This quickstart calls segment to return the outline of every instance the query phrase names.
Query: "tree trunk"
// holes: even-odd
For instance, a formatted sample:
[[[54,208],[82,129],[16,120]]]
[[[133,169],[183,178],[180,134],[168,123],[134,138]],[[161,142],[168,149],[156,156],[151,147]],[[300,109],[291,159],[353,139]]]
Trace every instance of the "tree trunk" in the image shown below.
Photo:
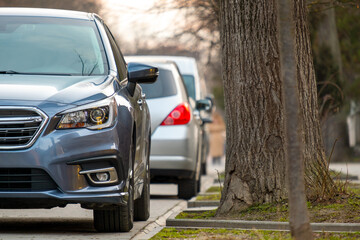
[[[302,137],[301,133],[302,119],[300,113],[298,88],[296,75],[297,75],[295,52],[295,39],[294,6],[294,0],[278,0],[277,8],[278,20],[280,55],[281,77],[283,84],[283,96],[285,108],[286,144],[286,156],[289,198],[289,214],[291,234],[296,239],[313,239],[312,233],[309,220],[306,202],[304,180],[304,165],[302,153]]]
[[[286,198],[287,194],[285,182],[284,129],[283,104],[281,98],[281,86],[279,65],[278,44],[276,33],[277,16],[274,1],[262,0],[242,0],[238,1],[232,0],[221,0],[220,22],[224,91],[227,135],[226,162],[225,170],[226,174],[223,192],[218,214],[241,210],[253,204],[259,203],[279,201]]]
[[[278,39],[277,34],[277,14],[274,0],[222,0],[220,6],[220,24],[224,90],[227,138],[225,176],[225,181],[220,206],[216,214],[222,215],[244,209],[253,204],[279,201],[286,198],[287,194],[285,179],[286,170],[284,144],[285,143],[283,102],[281,93],[282,89],[282,83],[280,79],[280,69]],[[316,171],[307,171],[306,183],[308,196],[315,196],[314,190],[311,185],[325,187],[329,186],[321,183],[323,179],[328,180],[327,174],[323,173],[323,169],[327,170],[319,127],[316,89],[309,36],[306,24],[306,8],[304,2],[297,0],[294,5],[294,15],[295,23],[297,75],[301,114],[303,120],[302,135],[304,149],[303,156],[307,166],[316,167]],[[322,188],[321,192],[327,192],[328,188]]]
[[[336,189],[333,181],[329,174],[328,167],[328,163],[326,159],[323,144],[319,119],[318,103],[316,83],[311,46],[310,37],[307,22],[307,8],[305,0],[294,0],[294,19],[296,27],[295,30],[297,66],[297,79],[299,91],[299,96],[300,108],[302,112],[303,124],[302,128],[304,147],[303,158],[305,162],[305,183],[306,195],[309,200],[320,200],[332,198],[336,193]]]
[[[325,10],[320,8],[320,12],[315,13],[320,15],[318,23],[316,27],[317,40],[318,48],[325,46],[330,50],[332,59],[333,61],[333,65],[338,68],[338,77],[342,82],[343,78],[343,71],[341,53],[336,23],[335,7],[329,7],[327,6]],[[325,3],[329,1],[322,0],[317,4],[321,5],[321,3]]]

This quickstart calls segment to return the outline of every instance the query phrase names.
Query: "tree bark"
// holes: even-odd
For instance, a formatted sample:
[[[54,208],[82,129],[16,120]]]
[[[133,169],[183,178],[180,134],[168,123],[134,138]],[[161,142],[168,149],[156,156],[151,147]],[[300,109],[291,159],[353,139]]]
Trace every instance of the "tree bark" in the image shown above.
[[[225,170],[226,174],[223,192],[218,214],[223,214],[244,209],[253,204],[278,201],[286,198],[287,194],[285,182],[284,132],[283,104],[281,98],[281,88],[278,49],[278,43],[276,33],[277,16],[274,1],[260,0],[249,1],[245,0],[222,0],[220,7],[220,22],[224,93],[225,103],[227,139]]]
[[[309,200],[320,200],[332,198],[336,194],[336,189],[328,170],[328,163],[325,155],[320,126],[316,82],[311,47],[310,36],[307,23],[307,8],[305,0],[294,0],[294,12],[296,48],[297,76],[300,108],[303,121],[302,131],[303,147],[304,145],[303,157],[305,164],[305,183],[306,195]]]
[[[293,15],[294,11],[294,0],[278,0],[277,8],[278,20],[280,55],[281,77],[283,84],[283,90],[282,94],[284,101],[285,109],[286,155],[287,168],[289,199],[289,214],[291,234],[296,239],[313,239],[312,233],[309,220],[306,202],[304,180],[304,165],[302,151],[302,137],[301,133],[302,119],[300,113],[297,79],[296,77],[297,73],[295,55],[295,25]]]
[[[254,204],[278,201],[286,199],[287,191],[285,180],[286,171],[285,154],[284,111],[280,70],[276,6],[274,0],[221,0],[220,5],[220,30],[221,42],[227,138],[225,176],[224,186],[220,206],[217,211],[217,215],[223,215],[243,209]],[[329,180],[323,170],[327,170],[319,124],[315,77],[313,68],[310,41],[306,21],[306,7],[303,0],[295,0],[294,5],[294,18],[295,24],[297,77],[301,115],[303,122],[301,135],[304,147],[303,158],[307,166],[317,169],[307,171],[306,183],[308,196],[316,196],[311,184],[321,187],[321,191],[328,192],[328,185],[323,184],[323,179]]]

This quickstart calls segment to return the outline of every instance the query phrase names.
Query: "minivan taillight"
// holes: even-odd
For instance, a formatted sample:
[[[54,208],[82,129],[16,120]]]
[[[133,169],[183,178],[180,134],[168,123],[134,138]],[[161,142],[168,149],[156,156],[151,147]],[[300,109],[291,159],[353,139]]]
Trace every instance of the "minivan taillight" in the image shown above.
[[[190,121],[191,117],[190,108],[188,103],[183,103],[181,104],[180,104],[169,114],[161,124],[162,125],[182,125],[186,124]]]

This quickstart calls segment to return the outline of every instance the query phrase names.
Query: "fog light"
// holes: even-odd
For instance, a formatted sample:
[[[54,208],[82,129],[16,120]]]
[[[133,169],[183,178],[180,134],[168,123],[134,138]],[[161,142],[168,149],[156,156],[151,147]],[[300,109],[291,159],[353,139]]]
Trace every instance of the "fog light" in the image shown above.
[[[93,184],[111,184],[116,183],[118,182],[118,178],[116,170],[114,167],[110,167],[106,168],[97,169],[87,170],[83,170],[79,171],[79,174],[82,175],[86,175],[88,179]]]
[[[96,177],[98,180],[99,181],[104,182],[109,180],[109,173],[105,172],[99,172],[101,173],[96,173]]]

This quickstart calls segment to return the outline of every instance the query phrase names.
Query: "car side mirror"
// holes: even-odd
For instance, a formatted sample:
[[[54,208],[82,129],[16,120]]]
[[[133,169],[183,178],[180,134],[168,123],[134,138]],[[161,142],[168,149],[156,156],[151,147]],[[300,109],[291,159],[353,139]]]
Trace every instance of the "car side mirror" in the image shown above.
[[[159,72],[158,68],[143,64],[139,63],[128,63],[128,79],[130,82],[137,83],[154,83],[157,79]]]
[[[206,111],[209,113],[212,113],[212,111],[214,107],[214,96],[211,94],[208,95],[204,98],[207,99],[211,102],[211,104],[210,109]]]
[[[128,63],[128,83],[127,87],[132,97],[135,91],[136,83],[154,83],[157,79],[159,72],[158,68],[143,64],[139,63]]]
[[[200,99],[202,100],[197,100],[196,103],[196,109],[199,110],[203,110],[207,111],[211,110],[212,106],[212,104],[210,100],[208,99]]]
[[[205,116],[201,116],[202,124],[212,123],[213,121],[211,115],[209,117],[209,113],[211,113],[212,109],[213,105],[211,100],[206,98],[204,99],[203,99],[196,101],[196,109],[199,111],[204,111],[206,112]],[[201,112],[200,115],[202,115]]]

